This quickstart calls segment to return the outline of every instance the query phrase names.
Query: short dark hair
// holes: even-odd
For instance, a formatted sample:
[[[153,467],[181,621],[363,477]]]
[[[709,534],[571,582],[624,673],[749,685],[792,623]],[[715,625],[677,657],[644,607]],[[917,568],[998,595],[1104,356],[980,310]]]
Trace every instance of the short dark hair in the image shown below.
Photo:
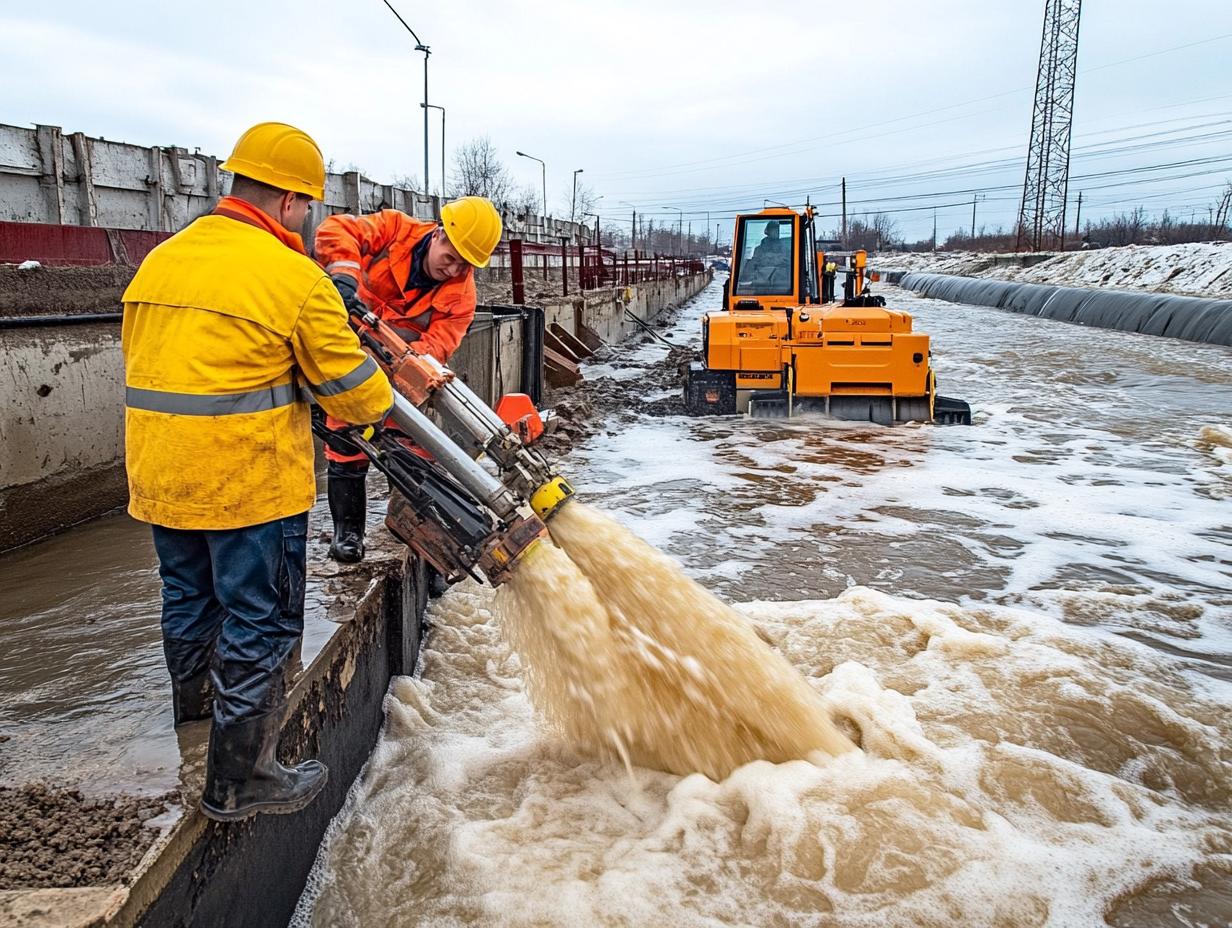
[[[254,202],[261,202],[279,199],[287,193],[291,192],[240,174],[235,174],[231,190],[231,195]],[[296,192],[296,198],[313,199],[310,195]]]

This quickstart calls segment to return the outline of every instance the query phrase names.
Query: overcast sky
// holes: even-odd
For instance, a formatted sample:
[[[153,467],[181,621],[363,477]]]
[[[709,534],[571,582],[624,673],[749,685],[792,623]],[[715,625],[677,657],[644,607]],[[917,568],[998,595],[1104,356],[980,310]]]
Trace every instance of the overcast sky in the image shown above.
[[[941,235],[970,225],[972,190],[988,191],[977,210],[977,224],[1012,226],[1021,192],[1044,0],[864,0],[858,3],[760,2],[436,2],[391,1],[431,50],[429,100],[447,108],[448,147],[487,134],[520,183],[540,184],[539,165],[513,154],[519,149],[546,160],[549,208],[560,214],[575,168],[598,195],[604,216],[626,221],[633,207],[663,223],[682,209],[697,230],[769,200],[835,202],[839,177],[848,178],[849,213],[890,210],[908,240],[930,235],[936,205]],[[27,5],[5,0],[0,18],[1,123],[44,124],[141,144],[179,145],[225,156],[239,132],[256,120],[282,120],[310,131],[337,165],[355,165],[378,181],[423,172],[423,55],[381,0],[218,0],[205,4],[124,0]],[[1203,215],[1232,170],[1232,0],[1085,0],[1081,30],[1070,193],[1084,190],[1083,216],[1093,218],[1137,205]],[[433,188],[440,170],[439,114],[433,114],[430,148]],[[1084,177],[1142,167],[1140,173]]]

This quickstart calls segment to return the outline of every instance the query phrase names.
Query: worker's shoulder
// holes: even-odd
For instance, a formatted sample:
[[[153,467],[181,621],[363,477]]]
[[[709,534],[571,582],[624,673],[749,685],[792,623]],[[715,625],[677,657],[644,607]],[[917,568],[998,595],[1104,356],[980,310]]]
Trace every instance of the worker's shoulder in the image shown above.
[[[319,265],[306,255],[289,247],[265,230],[221,216],[206,215],[200,218],[152,250],[140,266],[123,297],[124,302],[163,302],[185,290],[196,293],[219,288],[239,286],[241,281],[259,282],[263,291],[276,290],[285,297],[301,302],[327,277]]]

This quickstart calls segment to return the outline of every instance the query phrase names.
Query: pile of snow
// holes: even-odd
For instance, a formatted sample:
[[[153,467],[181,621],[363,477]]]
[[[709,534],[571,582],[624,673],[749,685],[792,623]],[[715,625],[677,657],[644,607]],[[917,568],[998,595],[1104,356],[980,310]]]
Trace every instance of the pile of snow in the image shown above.
[[[1189,243],[1180,245],[1130,246],[1060,254],[1030,267],[1023,267],[1013,261],[1015,256],[952,252],[878,255],[872,263],[879,270],[923,271],[1024,282],[1095,288],[1150,291],[1211,298],[1232,298],[1232,243]]]

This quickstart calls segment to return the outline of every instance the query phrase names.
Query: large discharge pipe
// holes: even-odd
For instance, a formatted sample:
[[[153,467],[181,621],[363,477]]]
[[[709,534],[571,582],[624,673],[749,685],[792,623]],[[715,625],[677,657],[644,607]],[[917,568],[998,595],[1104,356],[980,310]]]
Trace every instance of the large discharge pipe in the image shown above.
[[[410,401],[395,391],[393,408],[390,413],[391,419],[421,447],[427,451],[479,501],[502,518],[508,518],[516,512],[517,502],[508,489],[471,458]]]

